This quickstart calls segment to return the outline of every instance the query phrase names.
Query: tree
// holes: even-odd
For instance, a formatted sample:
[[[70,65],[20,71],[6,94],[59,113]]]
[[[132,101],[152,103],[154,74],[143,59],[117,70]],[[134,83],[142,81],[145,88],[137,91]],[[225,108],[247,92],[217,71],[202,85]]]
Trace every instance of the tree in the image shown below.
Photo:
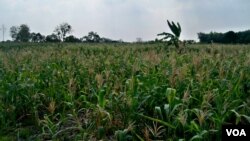
[[[18,31],[19,33],[19,27],[17,26],[12,26],[10,29],[10,35],[14,41],[17,41]]]
[[[12,26],[10,29],[10,34],[13,40],[15,41],[28,42],[30,38],[30,29],[28,25],[24,24],[23,24],[19,26]]]
[[[34,33],[34,32],[30,34],[31,42],[44,42],[45,40],[45,36],[44,36],[39,33]]]
[[[65,36],[70,33],[72,32],[72,29],[71,25],[70,25],[67,23],[63,23],[61,24],[55,28],[54,33],[55,31],[55,34],[59,37],[57,38],[61,40],[59,41],[64,41],[65,40]]]
[[[168,33],[164,32],[157,35],[160,36],[165,36],[160,40],[166,40],[168,44],[169,45],[174,44],[177,49],[181,48],[180,47],[180,42],[179,38],[181,33],[181,27],[179,23],[177,21],[177,25],[173,22],[170,23],[167,19],[167,21],[168,25],[170,29],[172,32],[173,33]]]
[[[205,43],[209,43],[211,40],[207,34],[200,32],[199,34],[198,32],[198,37],[200,41],[200,42]]]
[[[65,38],[65,42],[69,42],[73,43],[76,42],[74,43],[78,42],[81,42],[81,40],[76,37],[72,35],[69,36]]]
[[[99,35],[95,32],[92,31],[88,33],[88,35],[83,37],[82,40],[88,42],[93,43],[97,43],[101,41],[101,39]]]
[[[247,31],[243,31],[236,33],[237,35],[237,43],[250,43],[250,30],[245,30]]]
[[[225,33],[224,38],[224,42],[227,43],[236,43],[237,39],[237,34],[236,33],[232,31],[229,31]]]
[[[236,33],[233,31],[229,31],[225,33],[209,32],[211,33],[198,33],[198,37],[201,43],[210,43],[212,40],[215,43],[222,43],[226,44],[237,43],[250,43],[250,30],[245,30],[247,31],[236,32]]]
[[[56,34],[53,34],[46,36],[45,40],[47,41],[45,42],[60,42],[60,40]]]
[[[20,29],[18,35],[18,36],[21,42],[28,42],[30,38],[30,28],[27,26],[29,25],[23,24],[21,26],[20,24]]]

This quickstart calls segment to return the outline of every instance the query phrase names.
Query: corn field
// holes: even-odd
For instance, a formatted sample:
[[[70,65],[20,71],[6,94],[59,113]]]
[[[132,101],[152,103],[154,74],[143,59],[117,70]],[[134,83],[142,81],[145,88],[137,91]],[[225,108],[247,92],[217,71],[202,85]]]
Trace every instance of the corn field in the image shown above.
[[[170,141],[175,140],[221,140],[221,126],[225,124],[250,124],[250,45],[195,44],[187,46],[183,53],[179,54],[173,47],[166,47],[162,44],[78,44],[54,44],[50,43],[38,44],[27,43],[27,44],[1,43],[0,48],[0,140],[58,140],[89,140],[93,141],[98,140],[137,141],[166,140]]]

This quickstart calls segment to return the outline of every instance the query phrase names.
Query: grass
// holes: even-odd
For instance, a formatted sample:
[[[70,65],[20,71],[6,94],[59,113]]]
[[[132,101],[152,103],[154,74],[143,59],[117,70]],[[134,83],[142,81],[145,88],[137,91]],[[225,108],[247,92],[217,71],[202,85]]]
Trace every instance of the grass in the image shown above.
[[[5,44],[1,43],[0,49],[0,140],[7,140],[135,140],[176,140],[180,139],[187,140],[221,140],[221,124],[250,124],[250,45],[189,45],[183,54],[178,54],[174,48],[167,48],[160,44],[65,44],[61,45],[53,44]]]

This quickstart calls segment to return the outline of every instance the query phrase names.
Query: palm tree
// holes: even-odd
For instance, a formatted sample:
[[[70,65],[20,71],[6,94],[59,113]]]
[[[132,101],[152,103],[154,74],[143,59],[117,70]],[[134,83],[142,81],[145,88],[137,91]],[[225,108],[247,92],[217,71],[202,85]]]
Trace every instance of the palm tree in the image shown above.
[[[171,23],[167,20],[168,25],[172,32],[173,33],[170,33],[164,32],[157,35],[158,36],[166,36],[161,39],[162,40],[166,40],[168,44],[169,45],[174,44],[177,49],[181,48],[180,47],[180,42],[179,38],[181,33],[181,27],[179,23],[177,21],[177,25],[172,21]]]

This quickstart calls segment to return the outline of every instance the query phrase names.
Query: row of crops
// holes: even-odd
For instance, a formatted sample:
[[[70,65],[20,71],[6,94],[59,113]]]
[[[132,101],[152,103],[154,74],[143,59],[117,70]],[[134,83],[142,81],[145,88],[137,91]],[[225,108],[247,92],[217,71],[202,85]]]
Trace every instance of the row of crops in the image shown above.
[[[116,140],[120,141],[135,140],[147,141],[152,140],[221,140],[221,125],[226,124],[250,124],[250,45],[189,45],[181,55],[173,48],[167,48],[161,44],[33,44],[0,44],[0,140]]]

